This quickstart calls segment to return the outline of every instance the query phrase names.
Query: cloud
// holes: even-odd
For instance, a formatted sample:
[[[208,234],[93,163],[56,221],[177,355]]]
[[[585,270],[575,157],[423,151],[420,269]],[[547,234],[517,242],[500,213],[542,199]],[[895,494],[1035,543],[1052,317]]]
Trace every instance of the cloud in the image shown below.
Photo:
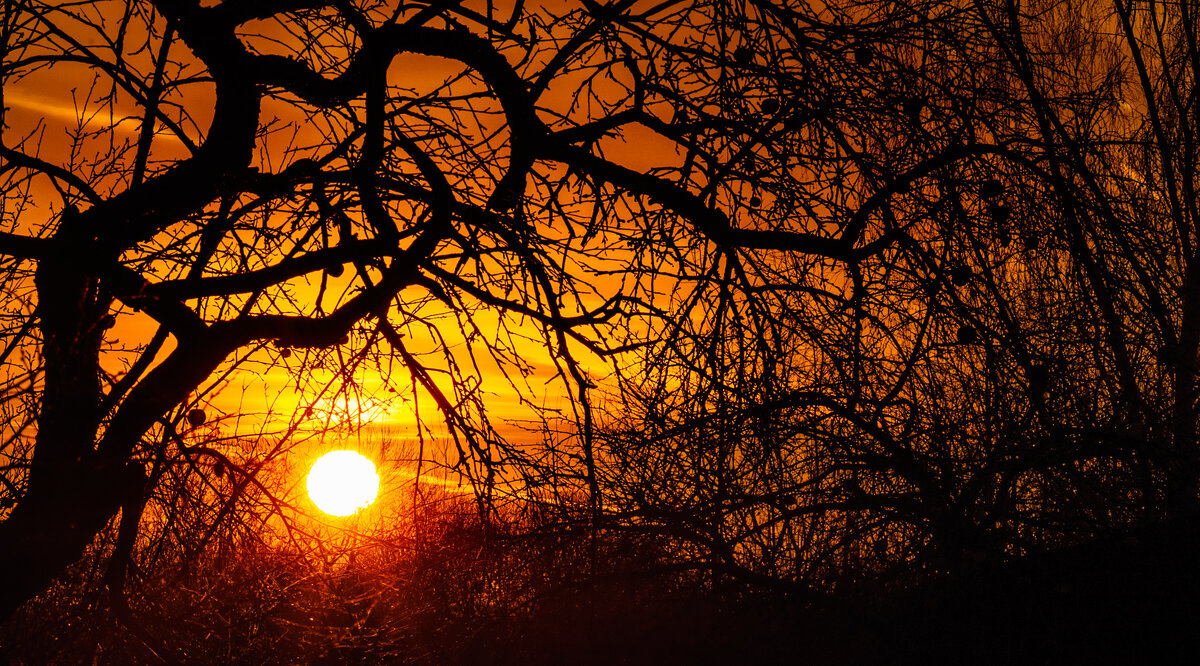
[[[48,98],[40,94],[18,88],[9,88],[4,91],[3,103],[6,107],[36,114],[48,120],[58,121],[70,126],[75,126],[81,121],[81,115],[85,115],[86,119],[85,127],[90,130],[110,128],[123,133],[135,135],[140,131],[141,119],[137,114],[128,114],[110,116],[107,112],[86,110],[86,114],[82,114],[75,101],[66,102]],[[179,143],[178,138],[171,134],[160,132],[155,138]]]

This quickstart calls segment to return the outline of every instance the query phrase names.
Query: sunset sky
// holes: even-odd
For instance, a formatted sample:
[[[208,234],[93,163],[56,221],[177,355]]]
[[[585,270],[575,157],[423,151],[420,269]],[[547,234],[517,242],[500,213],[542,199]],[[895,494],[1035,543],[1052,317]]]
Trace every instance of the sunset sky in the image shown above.
[[[209,424],[188,436],[203,439],[217,435],[264,439],[289,451],[288,469],[301,470],[322,451],[349,446],[377,450],[383,431],[394,443],[384,485],[408,478],[415,472],[417,451],[435,463],[453,463],[457,458],[434,402],[400,366],[388,368],[365,361],[346,377],[326,362],[324,370],[305,363],[307,352],[297,348],[285,359],[271,346],[259,352],[234,354],[243,367],[231,374],[217,373],[196,403],[208,410]],[[544,435],[535,432],[543,418],[562,419],[552,427],[570,432],[578,413],[537,325],[507,314],[502,335],[496,311],[483,308],[472,316],[483,335],[496,334],[515,356],[502,369],[449,312],[433,299],[425,299],[410,313],[437,328],[442,338],[435,341],[428,326],[414,325],[401,330],[412,354],[444,366],[447,351],[468,374],[478,374],[487,415],[498,432],[517,446],[538,443]],[[61,63],[32,72],[4,89],[4,142],[70,170],[77,161],[137,142],[142,108],[102,73],[83,64]],[[328,127],[284,99],[266,100],[259,125],[273,129],[260,140],[253,164],[264,172],[277,172],[306,152],[294,148],[319,144]],[[200,66],[178,41],[172,47],[168,78],[182,80],[164,99],[191,145],[200,143],[211,120],[214,91]],[[478,91],[478,84],[461,78],[464,66],[451,60],[408,54],[396,59],[389,68],[388,83],[412,98],[436,92],[451,96]],[[635,124],[599,145],[609,159],[638,171],[679,164],[682,149],[649,129]],[[122,307],[107,339],[101,365],[118,379],[154,334],[155,325],[148,315]],[[264,53],[294,54],[308,40],[282,21],[248,23],[243,29],[250,47]],[[593,279],[594,293],[581,293],[584,302],[564,307],[594,307],[622,289],[627,251],[618,249],[593,256],[593,269],[608,267],[612,274]],[[32,206],[19,217],[24,232],[56,220],[63,200],[44,177],[32,181]],[[571,75],[551,86],[538,103],[548,118],[581,114],[571,107],[573,91],[584,80]],[[151,172],[189,154],[187,146],[172,130],[158,123],[149,162]],[[313,273],[289,283],[295,298],[313,302],[323,279],[328,281],[328,303],[332,306],[353,275],[334,277]],[[597,385],[593,400],[612,389],[606,382],[612,363],[573,343],[572,352]],[[126,57],[131,66],[149,72],[158,41],[134,48],[145,36],[135,19],[126,38]],[[78,10],[112,24],[119,20],[123,2],[102,2]],[[91,178],[101,196],[111,196],[127,187],[118,174]],[[479,136],[502,129],[483,101]],[[362,338],[355,334],[351,344],[332,352],[340,365],[350,359]],[[275,481],[295,494],[303,478],[295,471]],[[99,34],[82,28],[82,42],[105,53]],[[263,448],[221,444],[235,458]],[[449,396],[454,394],[451,378],[438,372],[432,376]],[[161,360],[175,348],[169,337],[156,357]],[[462,483],[431,475],[427,466],[424,472],[431,483]],[[145,275],[152,283],[165,277],[148,265]],[[575,215],[587,216],[588,202],[574,202]],[[312,440],[305,432],[325,430],[332,424],[337,427]],[[298,427],[286,444],[274,441],[283,433]],[[488,2],[472,2],[466,6],[486,13]],[[418,412],[428,432],[417,434]],[[474,356],[469,355],[467,338],[473,340]],[[603,95],[608,83],[594,88]],[[660,110],[669,121],[671,108]],[[76,136],[78,152],[70,151]],[[511,9],[497,6],[498,15]]]

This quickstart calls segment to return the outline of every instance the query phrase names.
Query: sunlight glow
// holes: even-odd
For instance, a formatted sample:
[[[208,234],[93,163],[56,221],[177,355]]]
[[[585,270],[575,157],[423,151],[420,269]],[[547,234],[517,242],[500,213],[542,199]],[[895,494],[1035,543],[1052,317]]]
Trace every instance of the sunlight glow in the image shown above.
[[[307,488],[310,498],[321,511],[334,516],[349,516],[370,505],[378,495],[379,479],[372,461],[353,450],[337,450],[325,454],[314,463],[307,477]]]

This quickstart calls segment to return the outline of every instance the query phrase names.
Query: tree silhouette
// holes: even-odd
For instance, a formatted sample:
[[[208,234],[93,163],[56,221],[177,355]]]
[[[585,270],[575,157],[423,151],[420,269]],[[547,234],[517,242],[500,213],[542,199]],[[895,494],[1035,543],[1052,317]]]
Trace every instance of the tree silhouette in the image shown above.
[[[218,476],[246,489],[260,469],[185,438],[214,417],[203,396],[215,377],[285,366],[300,379],[320,368],[339,376],[332,391],[355,392],[353,373],[369,368],[404,396],[431,400],[443,417],[452,465],[475,482],[482,515],[504,502],[551,508],[594,538],[607,529],[666,535],[683,567],[809,595],[859,584],[905,585],[927,577],[1195,514],[1197,458],[1196,119],[1188,100],[1198,61],[1193,5],[1163,19],[1153,4],[861,2],[815,7],[769,2],[592,2],[551,5],[327,1],[59,3],[14,0],[3,5],[3,89],[10,102],[51,71],[81,81],[65,148],[7,115],[3,138],[4,430],[0,579],[3,615],[43,589],[120,515],[111,586],[118,589],[146,499],[203,508],[214,495],[194,490]],[[543,372],[570,396],[560,420],[547,408],[539,443],[499,434],[483,405],[496,383],[533,404]],[[137,323],[149,332],[124,348],[114,331]]]
[[[819,113],[825,135],[808,128],[784,160],[766,160],[775,177],[754,173],[756,215],[837,219],[860,234],[848,255],[823,262],[808,255],[744,252],[726,273],[714,272],[704,316],[681,321],[697,340],[664,365],[660,347],[649,354],[637,390],[627,391],[600,439],[612,453],[602,486],[619,507],[613,523],[677,539],[680,560],[722,576],[808,593],[861,585],[904,586],[945,573],[1194,518],[1196,498],[1196,348],[1190,316],[1195,258],[1194,121],[1185,102],[1195,69],[1194,6],[1164,18],[1151,3],[1000,3],[947,5],[855,6],[839,22],[829,14],[797,10],[807,26],[834,24],[861,44],[850,58],[821,57],[821,66],[803,70],[832,103]],[[807,41],[790,63],[822,52]]]

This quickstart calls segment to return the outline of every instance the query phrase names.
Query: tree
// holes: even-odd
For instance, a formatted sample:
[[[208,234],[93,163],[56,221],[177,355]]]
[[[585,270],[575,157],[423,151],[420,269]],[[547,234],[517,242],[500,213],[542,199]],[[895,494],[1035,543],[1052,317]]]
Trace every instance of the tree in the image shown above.
[[[1153,5],[1086,6],[1047,4],[1037,25],[1016,3],[861,2],[814,6],[767,2],[592,2],[555,6],[335,1],[56,3],[14,0],[4,5],[2,87],[9,102],[52,67],[94,84],[77,98],[78,121],[63,151],[7,113],[3,140],[4,404],[6,415],[0,596],[5,614],[46,586],[121,514],[111,586],[118,588],[146,497],[211,473],[253,484],[257,470],[187,438],[211,416],[201,399],[213,380],[241,370],[287,366],[301,381],[322,366],[336,375],[330,391],[356,392],[353,372],[368,369],[405,396],[432,400],[441,413],[452,465],[476,482],[481,514],[504,502],[553,507],[594,535],[611,528],[670,535],[688,567],[808,593],[865,581],[902,584],[982,558],[999,559],[1193,512],[1197,486],[1194,255],[1194,124],[1185,101],[1197,60],[1191,9],[1162,20]],[[561,420],[546,409],[542,441],[500,436],[483,404],[500,380],[529,403],[540,401],[535,350],[568,396]],[[124,351],[112,329],[139,323],[152,330]]]
[[[868,55],[851,62],[825,61],[823,90],[832,98],[872,100],[834,105],[834,142],[809,139],[787,155],[823,166],[856,163],[859,172],[886,175],[856,186],[839,218],[862,221],[866,246],[882,246],[851,261],[825,265],[746,253],[737,279],[714,280],[710,330],[723,332],[692,365],[656,365],[602,438],[616,463],[604,476],[626,524],[675,536],[684,558],[715,573],[786,588],[829,589],[860,584],[902,586],[947,572],[1170,524],[1194,522],[1197,498],[1195,289],[1195,116],[1187,106],[1197,61],[1195,6],[1185,3],[1173,12],[1156,3],[978,3],[892,7]],[[820,180],[794,185],[799,179],[768,184],[760,200],[793,196],[817,209]],[[864,31],[867,7],[856,5],[848,31]],[[831,20],[813,11],[809,26]]]
[[[92,79],[66,150],[41,149],[39,127],[4,137],[5,229],[0,239],[7,272],[6,408],[14,418],[6,439],[5,500],[11,507],[1,526],[4,613],[45,587],[120,511],[128,549],[145,499],[170,467],[209,453],[184,444],[178,433],[207,417],[190,399],[206,379],[236,363],[278,363],[302,349],[303,368],[371,359],[402,366],[443,412],[463,467],[491,489],[507,456],[518,474],[543,475],[542,461],[500,439],[479,412],[478,386],[463,380],[473,362],[443,345],[443,364],[457,380],[447,389],[403,339],[405,330],[443,335],[426,317],[434,302],[457,317],[453,330],[518,380],[529,367],[510,338],[515,317],[534,322],[580,409],[580,442],[551,464],[566,488],[578,481],[594,520],[601,509],[587,395],[593,383],[575,356],[583,349],[609,355],[604,332],[631,326],[638,341],[647,317],[659,317],[652,277],[670,274],[652,257],[678,257],[681,270],[708,275],[710,257],[734,256],[736,247],[788,247],[802,253],[838,255],[855,243],[821,233],[743,228],[731,221],[728,186],[706,191],[674,176],[694,167],[657,172],[631,168],[605,155],[623,128],[646,128],[680,142],[688,135],[711,145],[708,170],[746,124],[747,103],[729,96],[720,111],[697,107],[669,76],[697,54],[723,5],[642,7],[628,1],[604,5],[585,3],[553,13],[427,5],[310,2],[5,4],[3,86],[9,100],[44,69],[72,70]],[[134,315],[150,318],[155,332],[123,359],[110,326]],[[422,68],[415,55],[450,60],[447,80],[414,93],[404,78]],[[624,263],[646,262],[627,273],[619,290],[592,281],[592,274]],[[503,315],[500,333],[487,334],[477,316],[485,308]],[[644,238],[649,220],[676,242]],[[680,43],[662,42],[663,30],[680,31]]]

